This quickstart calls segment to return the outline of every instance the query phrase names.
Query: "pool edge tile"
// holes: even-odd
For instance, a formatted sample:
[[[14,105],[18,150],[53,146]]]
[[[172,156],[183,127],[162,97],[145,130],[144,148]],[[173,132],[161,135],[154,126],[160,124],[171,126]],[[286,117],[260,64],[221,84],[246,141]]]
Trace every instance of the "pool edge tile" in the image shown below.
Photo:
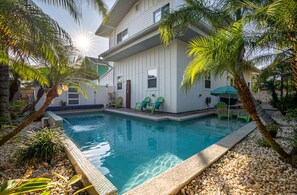
[[[82,176],[82,181],[84,185],[84,186],[93,185],[93,187],[88,189],[87,190],[90,195],[117,195],[118,193],[117,189],[99,170],[88,160],[86,158],[83,154],[66,134],[62,133],[61,139],[63,146],[64,146],[67,157],[73,166],[77,174],[81,174]],[[52,125],[58,126],[63,128],[63,118],[50,111],[45,112],[51,118],[49,119],[53,121]]]
[[[85,186],[92,185],[94,187],[87,190],[90,195],[117,195],[118,193],[117,189],[99,170],[88,160],[86,158],[83,154],[69,138],[64,134],[62,139],[65,150],[67,156],[74,168],[76,172],[77,173],[82,175],[82,181]]]
[[[181,188],[187,184],[198,175],[215,162],[225,154],[233,147],[242,140],[253,131],[254,131],[256,127],[254,123],[250,122],[244,126],[207,148],[187,159],[183,162],[179,164],[159,175],[151,179],[137,187],[123,194],[126,195],[136,195],[167,194],[176,194]]]

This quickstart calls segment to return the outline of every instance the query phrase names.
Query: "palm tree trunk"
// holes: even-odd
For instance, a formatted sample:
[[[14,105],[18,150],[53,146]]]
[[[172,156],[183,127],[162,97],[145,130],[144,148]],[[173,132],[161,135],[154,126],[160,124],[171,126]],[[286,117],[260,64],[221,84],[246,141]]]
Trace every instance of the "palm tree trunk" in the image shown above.
[[[235,86],[238,92],[238,94],[241,100],[242,100],[243,106],[245,110],[251,117],[264,138],[265,138],[272,148],[273,149],[286,161],[290,163],[297,168],[297,164],[294,164],[291,159],[291,156],[273,139],[260,119],[260,118],[257,113],[251,93],[247,85],[244,80],[240,79],[235,79]]]
[[[9,73],[9,69],[7,65],[5,64],[0,63],[0,117],[3,117],[10,121],[9,103],[10,88]]]
[[[295,87],[297,90],[297,53],[295,53],[295,55],[294,62],[292,63],[293,77]]]
[[[256,101],[254,97],[252,97],[254,101],[254,106],[255,104],[256,110],[257,112],[260,116],[265,122],[268,125],[277,124],[277,122],[265,111],[259,103],[260,102]]]
[[[17,127],[11,132],[4,136],[0,141],[0,146],[1,146],[9,140],[16,135],[23,129],[33,122],[34,121],[38,119],[45,111],[51,103],[54,98],[57,97],[57,87],[52,87],[48,92],[46,96],[46,100],[42,107],[36,112],[31,116],[24,121]]]

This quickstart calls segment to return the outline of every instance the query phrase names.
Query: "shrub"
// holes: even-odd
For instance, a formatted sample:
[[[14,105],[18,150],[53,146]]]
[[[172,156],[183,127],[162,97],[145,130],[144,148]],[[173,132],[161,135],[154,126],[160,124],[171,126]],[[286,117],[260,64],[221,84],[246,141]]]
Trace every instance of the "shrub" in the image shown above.
[[[271,147],[269,143],[262,137],[263,138],[260,138],[256,140],[256,144],[261,147]]]
[[[19,100],[15,101],[10,102],[9,108],[11,116],[12,119],[16,119],[17,117],[21,116],[20,114],[24,107],[25,107],[25,103],[23,101]]]
[[[267,129],[272,137],[275,138],[276,138],[277,133],[280,129],[281,128],[277,125],[274,124],[272,125],[267,126]]]
[[[62,150],[62,146],[60,140],[59,140],[57,131],[50,129],[46,128],[34,134],[33,135],[27,142],[25,147],[20,149],[17,153],[17,157],[20,163],[33,162],[39,162],[46,161],[49,163],[54,156],[58,151]]]

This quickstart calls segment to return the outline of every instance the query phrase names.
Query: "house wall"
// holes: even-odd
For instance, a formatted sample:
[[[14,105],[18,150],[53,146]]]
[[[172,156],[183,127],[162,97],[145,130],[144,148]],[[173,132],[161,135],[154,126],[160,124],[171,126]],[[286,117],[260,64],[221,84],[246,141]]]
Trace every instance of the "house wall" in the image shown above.
[[[162,111],[171,112],[177,112],[176,102],[177,84],[176,77],[177,71],[176,67],[177,59],[177,43],[175,39],[169,47],[162,45],[157,46],[140,53],[134,55],[114,63],[114,84],[116,89],[117,76],[123,75],[123,90],[119,90],[115,89],[116,96],[122,96],[123,98],[124,108],[126,104],[125,90],[126,80],[131,80],[131,107],[133,108],[137,102],[141,101],[147,96],[151,97],[154,103],[159,95],[165,97],[165,101],[161,108]],[[147,89],[147,70],[157,68],[157,89]]]
[[[113,91],[113,87],[112,86],[107,88],[104,86],[98,86],[97,89],[94,90],[94,89],[88,86],[83,86],[87,94],[87,97],[83,97],[83,95],[81,94],[79,94],[79,104],[77,105],[86,105],[101,104],[105,105],[108,104],[109,100],[108,96],[108,92]],[[61,106],[61,101],[67,102],[67,106],[68,104],[68,92],[63,91],[63,93],[54,99],[52,103],[49,107],[54,106]],[[45,99],[45,95],[44,95],[35,107],[36,110],[38,110],[43,104],[46,98]],[[36,94],[39,88],[37,86],[35,89],[35,94]]]
[[[195,84],[194,84],[190,90],[187,94],[179,88],[177,90],[177,112],[184,112],[189,111],[209,108],[206,102],[206,97],[211,97],[210,107],[213,107],[219,102],[220,98],[215,96],[210,95],[210,91],[223,86],[231,85],[230,80],[230,74],[224,73],[216,78],[211,74],[211,88],[206,90],[204,83],[204,78],[203,78]],[[181,83],[183,78],[183,74],[185,69],[191,60],[186,54],[187,50],[187,43],[177,39],[177,86],[179,87]],[[250,83],[250,90],[251,88],[251,81],[253,74],[250,72],[246,72],[244,75],[246,81]]]
[[[176,7],[176,1],[181,1],[179,0],[139,0],[126,15],[111,34],[110,33],[109,40],[109,47],[111,48],[117,44],[117,34],[128,28],[128,36],[129,38],[148,27],[154,24],[154,22],[153,13],[158,9],[169,3],[170,3],[170,9],[175,9]],[[139,9],[136,12],[135,6],[138,2]]]
[[[99,85],[106,86],[106,85],[110,86],[114,86],[114,82],[113,84],[114,78],[113,79],[114,74],[114,70],[112,68],[111,70],[102,77],[101,77],[99,81]]]

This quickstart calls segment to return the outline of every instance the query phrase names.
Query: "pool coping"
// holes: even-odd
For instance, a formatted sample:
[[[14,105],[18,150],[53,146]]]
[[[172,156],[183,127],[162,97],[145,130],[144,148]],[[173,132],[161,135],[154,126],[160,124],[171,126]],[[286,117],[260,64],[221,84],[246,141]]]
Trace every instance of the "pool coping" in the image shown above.
[[[175,194],[195,177],[200,174],[208,167],[209,167],[249,134],[256,129],[255,123],[250,122],[222,139],[196,154],[164,172],[159,175],[124,193],[124,195],[136,195],[140,194],[144,195],[159,194]],[[106,194],[111,195],[118,194],[116,187],[89,161],[86,158],[70,139],[64,134],[66,137],[64,143],[68,147],[66,153],[69,159],[77,171],[76,167],[84,169],[78,170],[79,173],[83,174],[83,179],[87,177],[86,184],[92,183],[96,189],[97,188],[95,192],[89,194]],[[188,116],[179,118],[187,118],[177,120],[180,121],[212,115],[214,113],[200,113],[188,118]],[[54,113],[50,113],[50,119],[52,115],[57,119],[62,119],[62,128],[63,126],[63,119]],[[172,120],[170,118],[176,118],[178,117],[165,116],[161,118],[168,118],[165,120]],[[96,173],[97,177],[89,177]],[[103,185],[106,181],[107,186]],[[148,119],[145,115],[143,118]],[[165,119],[161,119],[160,121]]]
[[[82,183],[86,186],[92,185],[94,187],[87,189],[89,195],[117,195],[118,193],[117,188],[98,170],[84,155],[67,135],[62,131],[61,140],[65,150],[67,157],[73,166],[77,174],[82,174]],[[49,118],[50,123],[52,126],[63,127],[63,118],[57,115],[51,111],[47,111],[46,114]]]
[[[122,195],[144,195],[159,194],[157,195],[166,194],[174,194],[178,193],[180,189],[186,185],[193,179],[214,163],[225,154],[238,143],[242,140],[249,134],[256,129],[255,123],[251,122],[244,126],[212,145],[182,162],[164,172],[157,176],[130,190]]]
[[[213,111],[209,111],[201,113],[194,114],[187,116],[182,116],[178,117],[174,116],[157,116],[151,115],[153,116],[145,115],[141,115],[137,113],[131,113],[118,110],[108,109],[104,109],[105,112],[107,112],[119,114],[127,116],[133,117],[150,120],[157,121],[168,121],[166,120],[176,121],[180,122],[197,118],[208,116],[215,114],[215,112]]]

